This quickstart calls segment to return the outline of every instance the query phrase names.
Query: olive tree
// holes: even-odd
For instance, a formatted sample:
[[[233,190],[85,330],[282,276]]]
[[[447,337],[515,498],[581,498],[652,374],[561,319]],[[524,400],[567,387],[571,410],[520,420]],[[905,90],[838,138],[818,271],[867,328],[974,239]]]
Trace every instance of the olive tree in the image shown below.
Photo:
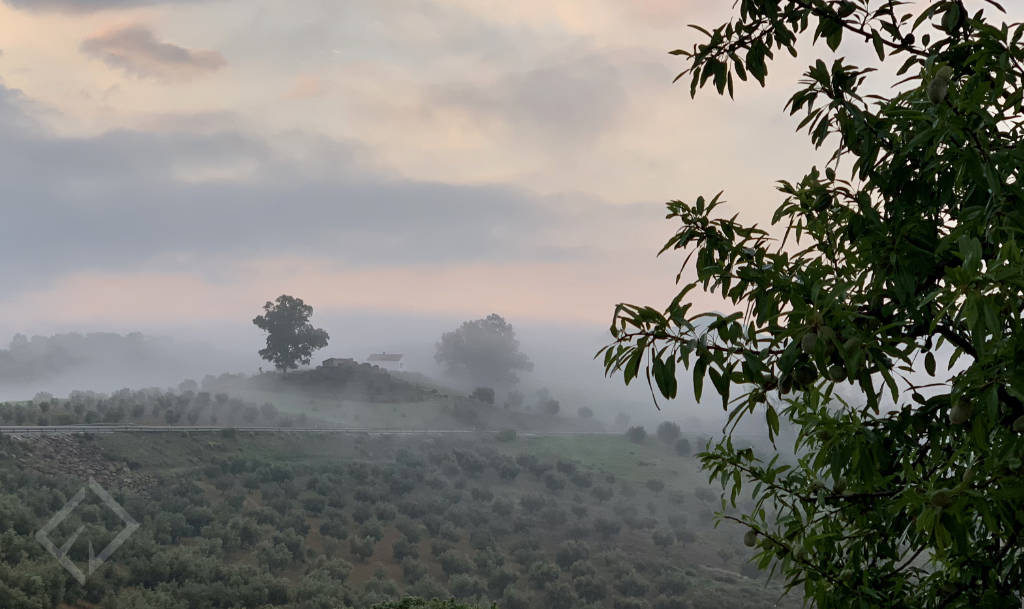
[[[685,252],[677,296],[664,308],[621,304],[615,309],[611,344],[601,351],[607,372],[621,372],[627,383],[642,375],[666,399],[677,394],[677,365],[690,371],[698,400],[707,378],[729,413],[725,435],[700,458],[711,479],[720,481],[734,508],[742,485],[750,485],[755,502],[751,512],[735,518],[749,527],[744,542],[756,548],[758,561],[822,608],[872,606],[928,608],[1016,606],[1024,585],[1024,518],[1019,508],[1024,460],[1024,267],[1019,239],[1024,229],[1022,106],[1024,71],[1024,25],[1007,25],[996,1],[934,0],[912,3],[895,0],[738,0],[729,21],[711,29],[696,27],[701,41],[674,54],[682,58],[692,95],[709,85],[732,96],[739,81],[755,78],[763,87],[776,52],[814,54],[786,108],[828,160],[794,180],[779,181],[780,204],[768,229],[721,215],[722,194],[668,203],[668,216],[680,224],[661,252]],[[769,439],[778,443],[780,428],[792,427],[795,459],[788,463],[734,445],[729,434],[740,418],[762,416]],[[715,311],[694,311],[694,291],[721,297]],[[857,64],[835,53],[841,44]]]

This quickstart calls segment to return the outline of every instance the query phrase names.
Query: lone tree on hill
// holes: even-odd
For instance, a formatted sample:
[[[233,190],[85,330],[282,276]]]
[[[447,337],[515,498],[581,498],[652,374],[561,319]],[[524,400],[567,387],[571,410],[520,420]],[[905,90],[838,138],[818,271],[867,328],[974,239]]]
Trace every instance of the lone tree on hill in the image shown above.
[[[309,322],[314,309],[298,298],[282,294],[273,302],[266,302],[263,308],[265,313],[253,319],[254,325],[267,332],[266,347],[259,351],[260,357],[274,364],[277,369],[284,372],[310,363],[312,352],[327,346],[329,338],[328,333],[322,329],[313,327]]]
[[[533,370],[533,365],[527,357],[519,351],[519,344],[512,326],[496,313],[485,318],[462,323],[458,329],[443,334],[436,346],[435,360],[445,367],[447,373],[453,377],[492,387],[506,387],[518,382],[517,372]]]
[[[683,57],[692,95],[708,84],[732,96],[736,79],[764,82],[774,52],[845,45],[846,57],[815,58],[786,106],[790,114],[800,114],[812,144],[832,152],[824,168],[814,167],[795,181],[778,182],[783,201],[773,217],[774,233],[720,215],[721,195],[668,204],[669,217],[682,224],[661,251],[686,251],[681,289],[666,309],[622,304],[615,309],[611,344],[602,351],[607,372],[621,371],[627,383],[643,374],[666,399],[677,394],[676,364],[691,369],[698,400],[708,378],[729,414],[730,430],[744,416],[763,417],[769,440],[777,441],[781,424],[793,424],[798,459],[785,464],[734,444],[730,433],[699,457],[713,480],[720,480],[734,507],[744,481],[753,489],[754,509],[739,519],[748,529],[743,541],[757,550],[757,562],[802,589],[807,601],[821,608],[878,607],[928,609],[1019,606],[1024,583],[1024,519],[1022,513],[1024,446],[1024,210],[1024,25],[991,22],[1000,5],[992,0],[844,0],[740,0],[729,22],[701,33],[701,43],[672,53]],[[721,295],[720,312],[691,312],[693,290]]]

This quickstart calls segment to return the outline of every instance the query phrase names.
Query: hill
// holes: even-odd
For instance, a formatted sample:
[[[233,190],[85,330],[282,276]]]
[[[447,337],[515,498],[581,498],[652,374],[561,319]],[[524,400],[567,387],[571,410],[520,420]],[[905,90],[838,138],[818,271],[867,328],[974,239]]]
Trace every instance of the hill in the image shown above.
[[[43,607],[137,609],[369,607],[408,595],[447,598],[485,606],[494,601],[509,609],[541,607],[738,609],[773,606],[781,591],[766,587],[761,575],[747,563],[740,531],[711,526],[718,494],[706,485],[693,458],[680,457],[652,440],[637,445],[621,437],[517,438],[505,435],[411,437],[287,433],[255,434],[226,432],[215,434],[126,434],[0,439],[0,522],[7,523],[0,545],[0,605],[14,609]],[[74,581],[33,538],[34,531],[91,477],[98,480],[141,526],[83,586]],[[90,548],[104,548],[122,524],[91,495],[52,534],[58,545],[84,526],[67,555],[79,564],[87,564]]]

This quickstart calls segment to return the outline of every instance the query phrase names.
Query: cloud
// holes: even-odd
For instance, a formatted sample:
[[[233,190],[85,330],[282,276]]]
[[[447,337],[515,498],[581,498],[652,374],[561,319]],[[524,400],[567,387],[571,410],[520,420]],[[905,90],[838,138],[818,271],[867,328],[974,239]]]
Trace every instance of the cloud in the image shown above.
[[[120,9],[155,5],[160,4],[193,2],[197,0],[1,0],[6,4],[15,8],[28,10],[45,11],[89,12],[110,9]]]
[[[582,139],[590,139],[616,126],[629,100],[617,69],[605,56],[593,55],[572,61],[521,72],[508,73],[488,83],[450,85],[434,89],[433,102],[443,106],[459,108],[472,114],[484,121],[497,121],[508,128],[516,130],[526,129],[531,133],[551,138],[568,139],[575,143]]]
[[[140,77],[168,81],[183,81],[217,70],[227,64],[224,58],[218,51],[204,50],[192,50],[157,40],[151,30],[144,26],[136,24],[115,29],[85,40],[80,46],[81,51],[111,66]]]
[[[324,80],[320,78],[311,76],[300,76],[295,81],[292,87],[286,96],[291,99],[310,99],[323,96],[327,93],[328,87]]]
[[[5,220],[0,229],[0,272],[10,293],[39,289],[60,278],[79,273],[190,273],[210,281],[233,280],[240,260],[301,256],[337,261],[349,271],[399,267],[412,275],[450,264],[587,264],[613,252],[617,239],[605,239],[610,228],[639,237],[661,234],[661,206],[617,207],[576,196],[555,198],[500,184],[460,185],[408,179],[372,170],[359,143],[285,133],[265,141],[230,128],[211,130],[204,120],[198,130],[182,128],[168,132],[116,131],[90,137],[58,137],[14,123],[0,123],[0,183],[5,183]],[[16,116],[16,92],[0,87],[0,108]],[[456,303],[460,295],[447,292],[444,298]]]

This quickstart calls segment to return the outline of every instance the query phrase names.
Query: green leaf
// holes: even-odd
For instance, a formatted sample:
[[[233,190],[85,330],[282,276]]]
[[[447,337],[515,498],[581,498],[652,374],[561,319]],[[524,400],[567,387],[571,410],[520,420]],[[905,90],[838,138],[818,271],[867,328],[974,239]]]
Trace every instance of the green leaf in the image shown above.
[[[877,30],[871,29],[871,35],[872,43],[879,60],[885,60],[885,48],[882,39]]]
[[[766,419],[769,435],[769,440],[772,442],[779,432],[780,424],[778,414],[773,406],[768,405],[766,409]]]

